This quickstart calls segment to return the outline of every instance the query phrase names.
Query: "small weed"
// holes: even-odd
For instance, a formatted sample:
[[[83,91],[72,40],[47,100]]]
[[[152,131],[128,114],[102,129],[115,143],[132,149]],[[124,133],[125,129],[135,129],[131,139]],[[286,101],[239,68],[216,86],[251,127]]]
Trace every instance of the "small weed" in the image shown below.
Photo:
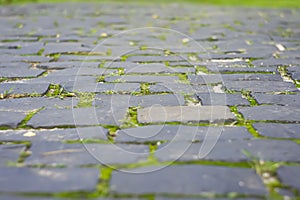
[[[107,49],[106,54],[106,56],[111,56],[112,54],[112,49]]]
[[[57,97],[62,99],[66,97],[75,97],[75,94],[70,92],[67,92],[64,88],[57,84],[50,84],[50,85],[45,95],[45,96],[50,97]]]
[[[186,84],[190,84],[190,82],[189,82],[187,74],[179,74],[178,76],[181,83]]]
[[[34,110],[27,114],[27,115],[21,122],[18,126],[18,128],[26,128],[27,126],[27,122],[37,113],[43,109],[44,108],[39,108],[41,109]]]
[[[195,66],[196,72],[196,74],[200,74],[203,73],[208,74],[209,73],[208,69],[204,66]]]
[[[188,94],[184,95],[184,97],[186,105],[195,105],[193,106],[198,105],[200,104],[199,100],[194,97],[196,96],[190,95],[186,95]]]
[[[101,83],[105,82],[105,77],[106,79],[105,75],[100,75],[102,76],[97,76],[96,80],[97,82],[101,82]]]
[[[275,190],[275,188],[282,187],[281,183],[280,182],[276,176],[276,172],[278,168],[279,167],[285,163],[281,162],[277,162],[265,161],[254,156],[248,151],[244,149],[242,149],[243,154],[247,156],[247,157],[251,159],[251,161],[249,161],[249,165],[255,170],[257,174],[261,176],[264,183],[266,185],[270,192],[270,196],[273,197],[280,197],[280,196]]]
[[[50,62],[54,62],[58,61],[61,55],[62,54],[53,54],[52,56],[51,54],[52,60],[50,60]]]
[[[92,107],[92,104],[95,98],[95,94],[94,93],[82,92],[77,92],[76,95],[79,99],[79,101],[76,107],[81,108]]]
[[[122,121],[122,125],[121,128],[127,128],[134,127],[138,127],[139,125],[137,118],[137,111],[138,107],[130,107],[127,112],[127,114],[126,118]]]
[[[43,48],[41,48],[37,53],[37,55],[41,56],[42,54],[43,56],[43,52],[46,50]]]
[[[150,94],[149,84],[147,83],[141,83],[140,88],[142,94],[145,95]]]
[[[13,91],[13,88],[8,89],[10,90],[6,90],[2,93],[0,93],[0,99],[4,99],[9,97],[11,92]]]
[[[255,98],[251,95],[251,91],[244,90],[242,89],[241,93],[243,98],[247,99],[251,105],[252,106],[257,106],[258,104]]]

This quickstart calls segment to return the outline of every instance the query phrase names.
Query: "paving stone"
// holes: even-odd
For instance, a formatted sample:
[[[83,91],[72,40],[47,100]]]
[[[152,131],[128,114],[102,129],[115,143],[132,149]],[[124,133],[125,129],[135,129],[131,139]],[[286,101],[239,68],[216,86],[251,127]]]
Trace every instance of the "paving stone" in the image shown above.
[[[272,73],[277,73],[277,68],[275,67],[267,67],[263,66],[255,67],[239,67],[234,65],[232,66],[219,66],[213,65],[209,66],[208,64],[207,68],[210,72],[219,73],[227,73],[238,72],[247,73],[245,72],[257,73],[261,72],[263,73],[267,72]]]
[[[44,168],[40,169],[20,168],[1,168],[0,172],[1,176],[0,183],[1,186],[0,191],[3,192],[15,192],[32,193],[36,192],[43,193],[55,193],[71,191],[94,191],[97,185],[99,174],[99,169],[93,168],[66,168],[50,169]]]
[[[131,67],[126,67],[125,70],[125,74],[145,74],[162,73],[177,73],[177,71],[176,71],[171,68],[166,67],[164,64],[158,63],[153,63],[149,64],[138,64],[134,65]]]
[[[112,95],[98,94],[97,96],[96,94],[94,105],[102,107],[110,106],[132,107],[147,107],[155,105],[168,106],[184,105],[185,101],[183,96],[179,94],[172,94],[150,95],[143,95],[139,96],[125,95],[114,94]]]
[[[77,67],[62,69],[60,69],[50,73],[48,76],[48,77],[57,76],[95,76],[108,75],[113,73],[117,73],[117,70],[115,69],[111,69],[97,68],[93,65],[97,65],[99,63],[92,63],[90,68],[89,65],[90,62],[86,63],[88,64],[82,64],[82,66],[81,67]],[[79,78],[81,77],[76,77]]]
[[[287,106],[300,106],[300,95],[277,95],[258,93],[253,93],[252,96],[254,96],[254,97],[259,104],[273,104]]]
[[[290,67],[287,69],[289,73],[290,73],[292,78],[295,80],[300,80],[300,67],[298,66],[294,66]]]
[[[31,196],[23,196],[21,195],[19,196],[11,194],[0,194],[0,200],[67,200],[64,198],[60,198],[50,197],[34,196],[35,197]]]
[[[128,82],[145,83],[173,83],[180,82],[180,81],[178,76],[162,76],[144,75],[127,75],[125,76],[113,76],[107,77],[105,78],[105,82]]]
[[[264,81],[262,87],[262,82],[260,81],[228,81],[230,82],[225,82],[225,86],[227,89],[236,91],[247,90],[254,92],[293,92],[297,91],[297,89],[294,85],[294,84],[288,82],[270,81]]]
[[[187,84],[177,83],[158,83],[154,85],[150,85],[149,88],[150,92],[159,93],[167,92],[174,93],[179,93],[192,94],[196,92],[206,92],[213,91],[212,87],[210,86],[196,86]]]
[[[138,83],[102,83],[104,84],[98,83],[96,88],[95,91],[98,92],[112,92],[110,91],[121,93],[125,93],[140,92],[140,84]]]
[[[244,127],[205,127],[178,125],[151,125],[147,126],[143,126],[134,128],[122,129],[117,131],[117,135],[115,139],[116,142],[134,142],[157,141],[189,141],[209,139],[205,135],[210,133],[211,137],[218,137],[220,133],[219,140],[242,139],[248,139],[253,137]]]
[[[3,94],[7,92],[10,94],[42,94],[46,93],[49,87],[49,84],[45,83],[37,84],[28,83],[16,82],[3,82],[5,83],[0,83],[0,93],[4,93]]]
[[[263,185],[261,179],[252,170],[243,168],[235,168],[212,166],[190,165],[179,165],[177,166],[169,166],[163,169],[148,173],[136,174],[114,171],[112,174],[112,178],[110,183],[111,189],[114,193],[127,194],[147,194],[151,193],[160,194],[160,193],[167,194],[186,194],[191,195],[208,193],[227,194],[231,192],[235,192],[241,194],[249,194],[262,195],[266,194],[266,190]],[[135,169],[135,171],[151,171],[154,167],[146,167]],[[132,180],[128,182],[125,187],[123,183],[127,180]]]
[[[25,150],[26,146],[22,144],[4,144],[0,145],[0,167],[8,165],[9,162],[17,162],[18,158],[19,158],[21,153]]]
[[[196,93],[197,96],[201,102],[202,105],[225,105],[229,106],[240,105],[250,105],[250,103],[244,98],[239,94],[230,94],[212,93]]]
[[[188,79],[191,83],[192,84],[198,85],[199,84],[210,84],[227,82],[234,81],[282,81],[282,78],[277,74],[278,75],[272,74],[209,74],[207,75],[188,75]]]
[[[7,54],[3,54],[1,55],[0,56],[0,62],[3,63],[20,62],[28,62],[32,63],[43,62],[48,62],[52,59],[51,58],[42,56],[29,55],[23,56],[14,55],[14,56]]]
[[[1,68],[0,75],[0,77],[13,78],[20,78],[31,77],[35,77],[39,76],[45,72],[44,70],[36,69],[22,69],[21,72],[19,67],[19,69],[17,68]]]
[[[54,165],[60,164],[70,166],[86,165],[93,164],[97,165],[101,164],[124,164],[135,163],[141,161],[146,161],[149,154],[149,149],[147,145],[127,145],[117,144],[119,145],[111,144],[66,144],[58,142],[47,142],[42,141],[38,142],[34,142],[29,150],[33,153],[25,160],[25,164],[30,165],[43,164],[50,165]]]
[[[157,62],[174,61],[184,61],[186,60],[178,56],[131,56],[127,58],[126,61],[137,62]]]
[[[61,53],[78,52],[89,52],[93,49],[87,47],[80,43],[71,43],[68,42],[64,43],[47,43],[45,46],[45,51],[42,53],[46,55],[49,54]]]
[[[256,66],[288,66],[295,65],[299,64],[299,61],[296,59],[279,58],[278,59],[274,58],[268,58],[266,59],[256,60],[252,61],[252,64]]]
[[[234,120],[234,115],[230,111],[228,107],[222,106],[177,106],[169,107],[157,106],[153,106],[148,108],[138,109],[138,121],[141,123],[145,123],[178,122],[194,122],[198,123],[203,122],[209,123],[210,122],[216,122],[229,121]]]
[[[78,99],[74,98],[67,98],[61,99],[57,98],[37,97],[30,97],[28,98],[22,98],[4,99],[0,101],[1,102],[0,107],[0,111],[13,111],[26,112],[42,108],[42,107],[49,108],[71,108],[72,106],[72,102],[73,100],[73,105],[77,105],[78,101]]]
[[[300,128],[300,124],[288,124],[270,123],[254,123],[253,126],[258,132],[261,135],[269,137],[280,138],[300,138],[300,131],[299,133]]]
[[[175,160],[184,161],[189,161],[208,160],[215,161],[236,162],[240,162],[253,160],[253,158],[248,157],[246,152],[248,152],[255,158],[266,161],[282,162],[299,162],[300,159],[298,155],[297,155],[300,149],[299,145],[292,141],[282,140],[273,140],[265,139],[257,140],[221,140],[216,142],[212,141],[205,141],[202,143],[189,143],[185,141],[179,142],[164,143],[163,145],[159,146],[158,150],[155,152],[155,156],[161,161],[171,161]],[[200,149],[205,142],[212,147],[206,150],[202,150],[201,155],[207,152],[207,155],[203,157],[199,158]]]
[[[32,117],[27,124],[27,125],[35,128],[40,127],[55,127],[76,126],[84,126],[91,125],[104,124],[119,125],[122,119],[124,119],[128,108],[113,108],[112,110],[110,106],[105,108],[86,108],[64,109],[45,109],[41,111]]]
[[[0,141],[51,141],[74,140],[79,140],[92,139],[106,140],[107,138],[108,130],[98,126],[96,127],[92,127],[72,128],[62,129],[46,130],[48,129],[40,130],[8,130],[0,131]]]
[[[282,166],[277,170],[277,174],[279,178],[284,185],[290,186],[300,191],[300,183],[299,179],[298,179],[294,177],[299,177],[300,173],[300,167],[298,166]]]
[[[79,62],[74,61],[70,61],[68,62],[54,62],[40,63],[36,65],[37,68],[46,69],[57,69],[57,70],[61,69],[81,67],[90,67],[97,68],[99,66],[100,62],[86,62],[86,63],[78,61]]]
[[[5,111],[0,111],[0,127],[5,127],[16,128],[22,121],[26,116],[27,115],[23,112],[19,112]]]
[[[294,122],[298,122],[300,121],[300,117],[299,112],[300,114],[300,109],[299,107],[291,106],[285,106],[267,105],[269,106],[264,106],[246,107],[242,108],[242,107],[238,109],[246,119],[253,120],[272,120],[277,121]]]

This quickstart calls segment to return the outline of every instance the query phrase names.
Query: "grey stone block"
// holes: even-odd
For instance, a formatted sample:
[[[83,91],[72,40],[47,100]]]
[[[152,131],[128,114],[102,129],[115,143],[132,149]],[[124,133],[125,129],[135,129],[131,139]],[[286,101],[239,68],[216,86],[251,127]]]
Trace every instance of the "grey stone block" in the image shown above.
[[[99,173],[99,169],[93,168],[70,168],[50,169],[44,168],[40,169],[20,168],[1,168],[0,172],[1,176],[0,183],[1,186],[0,191],[3,192],[13,192],[32,193],[36,192],[43,193],[55,193],[73,191],[95,191],[98,181]]]
[[[230,111],[228,107],[224,106],[176,106],[170,107],[155,106],[147,108],[138,109],[138,121],[141,123],[153,123],[176,122],[197,122],[195,123],[206,122],[208,123],[213,122],[219,122],[230,121],[234,120],[234,115]]]
[[[137,174],[118,172],[113,172],[110,184],[112,192],[120,194],[147,194],[151,193],[160,194],[180,194],[193,195],[207,193],[211,193],[226,194],[231,192],[235,192],[241,194],[249,194],[262,195],[266,194],[266,190],[263,185],[261,180],[255,172],[249,169],[211,166],[191,165],[179,165],[177,166],[170,166],[163,169],[148,173]],[[143,167],[145,168],[134,169],[137,171],[151,171],[152,167]],[[125,180],[130,180],[126,185],[122,184]]]
[[[241,107],[237,110],[242,113],[245,118],[251,120],[264,120],[277,121],[294,122],[298,122],[300,121],[300,117],[299,112],[300,114],[300,108],[295,106],[284,106],[269,105],[265,106],[245,107]]]

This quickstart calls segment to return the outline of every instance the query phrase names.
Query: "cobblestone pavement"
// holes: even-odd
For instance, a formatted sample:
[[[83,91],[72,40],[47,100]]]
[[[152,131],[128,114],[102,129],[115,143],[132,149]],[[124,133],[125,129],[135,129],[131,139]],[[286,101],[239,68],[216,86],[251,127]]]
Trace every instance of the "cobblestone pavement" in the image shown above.
[[[133,199],[155,200],[181,199],[300,199],[300,97],[299,93],[300,79],[300,11],[295,9],[267,9],[228,7],[211,7],[191,4],[175,5],[67,4],[31,5],[25,6],[1,6],[0,11],[0,128],[0,199],[40,199],[44,200],[75,199]]]

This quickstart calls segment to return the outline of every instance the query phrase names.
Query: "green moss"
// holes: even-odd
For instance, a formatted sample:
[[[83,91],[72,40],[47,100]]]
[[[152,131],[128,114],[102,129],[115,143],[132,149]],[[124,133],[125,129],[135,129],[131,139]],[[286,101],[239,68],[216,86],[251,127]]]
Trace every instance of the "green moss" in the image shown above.
[[[190,82],[189,82],[187,74],[178,74],[179,79],[181,83],[186,84],[190,84]]]
[[[141,93],[141,94],[145,95],[150,94],[150,84],[146,83],[141,83],[140,87]]]
[[[251,106],[257,106],[258,104],[255,98],[251,95],[251,91],[245,90],[242,89],[241,93],[243,98],[244,98],[248,100]]]
[[[42,48],[37,52],[37,55],[41,56],[45,50],[46,49]]]
[[[138,107],[129,107],[128,111],[127,112],[126,118],[123,121],[122,119],[122,124],[121,128],[125,128],[138,127],[139,125],[137,118],[137,113]]]
[[[196,72],[196,74],[204,73],[207,74],[209,73],[209,70],[204,66],[195,66]]]
[[[2,93],[0,93],[0,99],[4,99],[9,97],[11,92],[12,92],[14,88],[10,88],[9,90],[6,90]]]
[[[21,122],[18,126],[18,128],[27,128],[27,122],[36,114],[44,108],[41,108],[39,109],[34,110],[27,114],[27,115]]]
[[[76,92],[76,95],[79,99],[79,101],[76,107],[81,108],[92,107],[92,104],[95,98],[95,93],[83,92]]]
[[[48,89],[46,93],[45,92],[45,96],[50,97],[55,97],[63,99],[63,98],[68,97],[74,97],[75,95],[74,93],[68,92],[62,87],[58,84],[50,84]]]

